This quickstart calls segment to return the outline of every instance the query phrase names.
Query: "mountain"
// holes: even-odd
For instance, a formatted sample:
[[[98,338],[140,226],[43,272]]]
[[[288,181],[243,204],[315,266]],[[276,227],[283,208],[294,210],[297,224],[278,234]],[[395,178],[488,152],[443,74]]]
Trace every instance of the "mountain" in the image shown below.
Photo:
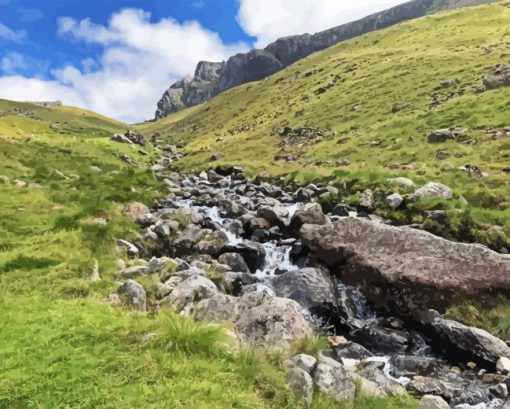
[[[230,58],[225,62],[212,62],[202,61],[198,63],[193,77],[188,76],[170,86],[157,104],[156,119],[160,119],[172,113],[201,103],[226,90],[248,82],[259,80],[277,72],[297,61],[315,52],[322,50],[342,41],[376,30],[391,26],[401,22],[419,17],[442,10],[488,3],[495,0],[413,0],[381,12],[373,14],[362,19],[311,35],[307,34],[281,38],[272,43],[262,50],[257,49],[244,54],[238,54]]]

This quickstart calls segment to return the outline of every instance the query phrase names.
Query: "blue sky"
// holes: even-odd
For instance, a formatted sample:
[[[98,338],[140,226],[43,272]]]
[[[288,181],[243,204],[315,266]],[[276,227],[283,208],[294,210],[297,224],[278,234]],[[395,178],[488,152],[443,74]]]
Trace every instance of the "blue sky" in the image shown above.
[[[151,118],[159,98],[170,84],[184,75],[193,73],[196,63],[201,60],[222,60],[237,52],[243,52],[254,47],[263,47],[280,36],[320,31],[403,2],[402,0],[358,0],[354,2],[337,0],[56,0],[0,0],[0,98],[23,100],[45,100],[60,99],[66,104],[85,107],[128,122],[138,121]]]

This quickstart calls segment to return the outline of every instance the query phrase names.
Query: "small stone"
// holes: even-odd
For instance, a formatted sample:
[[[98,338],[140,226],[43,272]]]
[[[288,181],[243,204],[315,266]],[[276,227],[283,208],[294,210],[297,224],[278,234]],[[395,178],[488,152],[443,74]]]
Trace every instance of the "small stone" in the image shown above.
[[[468,362],[466,365],[469,369],[474,370],[477,366],[478,365],[474,362]]]
[[[450,407],[446,401],[442,398],[438,396],[428,395],[424,395],[426,396],[423,396],[419,403],[418,409],[450,409]]]
[[[94,259],[94,263],[92,273],[89,279],[93,282],[97,282],[100,281],[99,270],[99,264],[97,260],[98,259]]]
[[[436,152],[436,158],[439,160],[443,160],[447,159],[451,157],[451,154],[449,152],[442,150]]]
[[[101,173],[102,173],[102,169],[96,166],[90,166],[90,170],[91,172],[96,174]]]
[[[390,178],[386,180],[389,184],[394,185],[400,186],[404,188],[410,188],[415,187],[415,183],[411,180],[407,178],[403,177],[398,177],[396,178]]]
[[[16,187],[20,188],[24,188],[28,186],[28,183],[18,179],[17,179],[13,181],[15,182],[14,183]]]
[[[501,383],[497,385],[496,384],[495,391],[499,397],[505,398],[509,396],[509,393],[507,385],[505,383]]]
[[[312,356],[304,354],[299,354],[286,361],[288,366],[294,366],[298,367],[303,370],[309,374],[311,374],[315,367],[317,363],[317,359]]]
[[[496,365],[496,369],[502,373],[504,374],[508,374],[510,371],[510,359],[506,357],[500,357],[497,362]]]
[[[287,373],[287,380],[289,385],[293,391],[303,397],[308,407],[310,407],[312,403],[313,397],[313,381],[309,373],[296,366],[289,369]]]
[[[404,199],[401,195],[397,193],[394,193],[386,197],[386,202],[392,209],[396,209],[400,207],[404,201]]]

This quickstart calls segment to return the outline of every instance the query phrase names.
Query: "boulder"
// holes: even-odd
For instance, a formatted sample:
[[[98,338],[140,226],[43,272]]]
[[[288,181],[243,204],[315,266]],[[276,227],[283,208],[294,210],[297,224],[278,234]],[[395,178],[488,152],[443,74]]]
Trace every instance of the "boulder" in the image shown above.
[[[308,407],[311,407],[312,402],[313,398],[313,380],[309,373],[302,369],[296,366],[287,369],[287,380],[290,387],[293,391],[304,399]]]
[[[321,206],[317,203],[310,203],[305,206],[302,210],[299,210],[292,216],[289,228],[292,232],[298,232],[301,227],[305,224],[322,225],[326,224],[330,222],[329,218],[322,212]]]
[[[144,287],[140,284],[133,280],[129,279],[118,288],[117,292],[125,297],[126,304],[140,311],[147,311],[147,300],[146,293]]]
[[[430,182],[425,185],[419,188],[414,192],[413,196],[416,198],[427,198],[431,199],[436,198],[448,199],[452,199],[453,195],[452,190],[447,186],[440,183]]]
[[[119,239],[118,239],[116,245],[117,243],[117,247],[118,251],[128,253],[126,254],[132,257],[135,257],[139,255],[139,249],[133,244],[125,240]]]
[[[200,275],[194,275],[177,284],[177,285],[166,299],[162,300],[162,303],[171,305],[176,311],[181,311],[188,305],[193,302],[195,302],[212,297],[218,292],[216,285],[209,279]]]
[[[372,350],[389,354],[401,354],[406,352],[409,344],[409,340],[406,334],[398,330],[392,330],[376,325],[369,325],[353,331],[352,333],[352,337],[354,341]]]
[[[122,277],[127,278],[134,278],[142,275],[146,275],[149,274],[149,269],[147,266],[143,265],[135,265],[137,266],[132,266],[125,269],[121,272]]]
[[[492,69],[489,73],[484,79],[483,82],[486,90],[491,90],[500,88],[510,86],[510,64],[501,64]]]
[[[506,374],[510,373],[510,360],[508,357],[504,356],[499,358],[496,364],[496,369],[501,372],[501,373]]]
[[[251,292],[237,298],[219,293],[208,299],[200,301],[195,308],[195,317],[200,320],[228,321],[233,323],[237,334],[245,345],[253,347],[288,349],[293,341],[312,334],[312,329],[304,316],[298,303],[292,300],[273,296],[263,292]]]
[[[510,256],[497,253],[481,245],[452,242],[423,231],[407,227],[395,227],[359,218],[346,218],[325,226],[307,225],[303,226],[300,232],[303,243],[312,250],[312,255],[337,271],[345,284],[351,284],[359,287],[361,291],[377,309],[383,309],[405,314],[422,311],[432,308],[443,311],[453,304],[472,301],[473,298],[481,302],[493,300],[498,291],[504,294],[510,292]]]
[[[369,364],[363,367],[357,371],[357,374],[379,386],[387,395],[392,396],[404,395],[406,391],[404,387],[396,381],[387,377],[384,372],[369,362]]]
[[[439,130],[435,130],[428,135],[428,142],[431,143],[441,143],[445,142],[449,140],[454,140],[455,138],[455,134],[452,130],[448,129],[437,129]]]
[[[315,367],[317,363],[317,359],[312,356],[304,354],[298,354],[287,360],[286,363],[288,367],[292,366],[296,366],[300,368],[309,374],[311,374]]]
[[[396,178],[391,178],[387,179],[387,182],[391,185],[399,186],[405,188],[411,188],[415,186],[415,183],[411,180],[407,178],[403,177],[398,177]]]
[[[133,202],[125,205],[122,210],[122,213],[127,217],[134,221],[136,221],[144,216],[149,213],[150,213],[150,209],[145,205],[142,203],[137,202]]]
[[[137,132],[132,130],[129,130],[123,135],[134,144],[142,146],[146,146],[147,142],[144,136],[141,134]]]
[[[406,377],[411,377],[417,375],[424,376],[433,372],[441,365],[441,361],[435,358],[417,356],[407,355],[396,355],[392,357],[390,362],[394,376],[399,377],[405,376]]]
[[[343,203],[338,203],[334,208],[331,215],[343,217],[348,217],[356,214],[356,208],[353,207]]]
[[[404,199],[401,195],[397,193],[394,193],[386,197],[386,202],[392,209],[396,209],[400,207],[404,201]]]
[[[235,272],[239,272],[250,273],[250,269],[241,254],[231,252],[233,253],[225,253],[218,257],[219,262],[228,266]]]
[[[504,359],[507,361],[510,356],[510,347],[502,340],[481,329],[467,326],[456,321],[444,319],[435,311],[428,311],[422,318],[424,323],[431,326],[441,340],[441,344],[445,349],[452,348],[447,346],[449,343],[460,350],[465,352],[466,356],[472,355],[478,359],[494,365]]]
[[[450,409],[450,407],[446,401],[442,398],[439,396],[430,395],[426,395],[421,398],[421,399],[419,403],[418,409]]]
[[[125,136],[121,134],[115,133],[110,139],[113,141],[120,143],[131,144],[129,145],[133,144],[133,142]]]
[[[250,269],[250,272],[255,273],[259,267],[263,265],[265,258],[266,253],[264,248],[261,244],[253,242],[246,241],[236,244],[229,244],[224,246],[223,250],[227,253],[237,253],[241,255]]]
[[[263,206],[258,209],[257,214],[257,218],[262,218],[268,221],[271,225],[275,226],[279,226],[283,225],[288,215],[288,209],[282,206],[277,206],[271,207]]]
[[[325,310],[329,311],[333,311],[336,306],[335,288],[329,274],[317,268],[306,268],[298,270],[290,271],[273,279],[272,284],[276,294],[280,297],[289,298],[294,300],[312,312],[315,310],[321,311]]]
[[[359,204],[362,209],[370,211],[373,210],[374,204],[374,197],[373,192],[369,189],[364,190],[360,195]]]
[[[356,394],[356,384],[351,373],[341,364],[334,360],[323,356],[322,355],[314,373],[314,381],[318,390],[335,401],[343,403],[354,401]]]

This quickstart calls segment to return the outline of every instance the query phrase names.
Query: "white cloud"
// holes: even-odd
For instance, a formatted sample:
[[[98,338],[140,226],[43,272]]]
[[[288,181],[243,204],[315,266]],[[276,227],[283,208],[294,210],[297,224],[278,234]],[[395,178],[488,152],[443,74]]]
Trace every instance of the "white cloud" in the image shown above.
[[[375,12],[403,3],[408,0],[239,0],[240,6],[237,18],[239,23],[246,33],[257,38],[256,47],[261,48],[280,37],[298,34],[318,32],[345,23],[356,20]]]
[[[25,30],[16,31],[11,29],[7,26],[0,22],[0,38],[2,38],[6,40],[18,43],[22,42],[26,37],[27,35]]]
[[[225,45],[217,34],[204,28],[198,23],[193,21],[180,23],[172,19],[163,19],[155,23],[150,22],[150,14],[138,9],[125,9],[113,15],[106,26],[95,24],[88,19],[77,21],[67,16],[58,20],[58,31],[60,35],[75,41],[82,41],[103,46],[103,53],[97,61],[88,58],[82,62],[81,67],[69,65],[53,71],[55,79],[51,81],[44,81],[20,77],[0,77],[0,97],[19,100],[60,99],[66,104],[73,104],[91,109],[106,115],[129,122],[139,121],[153,117],[157,101],[169,85],[183,76],[193,72],[198,61],[205,60],[220,61],[237,52],[245,51],[248,47],[243,44]]]
[[[0,97],[6,99],[24,101],[40,101],[61,100],[70,105],[86,107],[85,101],[81,98],[79,94],[72,89],[63,85],[57,81],[47,81],[34,78],[28,78],[21,76],[12,75],[0,77],[0,87],[1,93]]]

